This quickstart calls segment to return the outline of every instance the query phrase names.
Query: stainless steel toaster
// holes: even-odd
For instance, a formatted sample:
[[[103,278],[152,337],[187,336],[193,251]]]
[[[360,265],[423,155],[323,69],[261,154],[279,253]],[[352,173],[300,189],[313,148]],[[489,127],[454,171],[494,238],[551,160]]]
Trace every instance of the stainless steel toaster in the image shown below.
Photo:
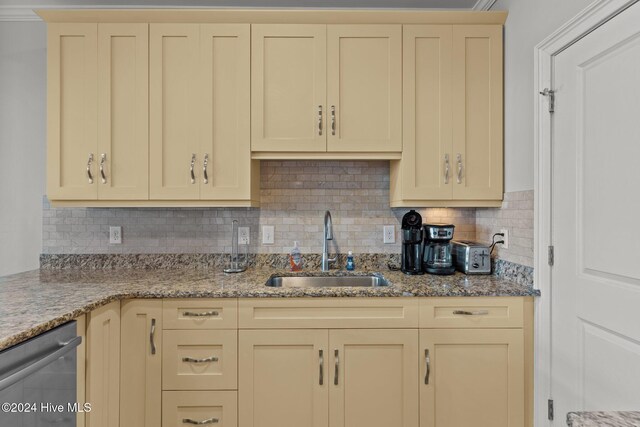
[[[463,240],[461,241],[452,241],[452,248],[453,262],[457,270],[466,274],[491,274],[491,268],[490,249],[488,245],[473,241]]]

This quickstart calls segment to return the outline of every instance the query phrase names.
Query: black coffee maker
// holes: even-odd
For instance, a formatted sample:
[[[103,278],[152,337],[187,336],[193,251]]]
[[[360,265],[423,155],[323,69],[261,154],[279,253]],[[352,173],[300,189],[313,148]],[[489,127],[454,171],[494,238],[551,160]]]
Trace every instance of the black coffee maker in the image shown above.
[[[423,246],[422,220],[421,215],[414,210],[412,210],[404,215],[402,221],[402,238],[401,271],[407,274],[414,275],[423,274],[422,266]]]

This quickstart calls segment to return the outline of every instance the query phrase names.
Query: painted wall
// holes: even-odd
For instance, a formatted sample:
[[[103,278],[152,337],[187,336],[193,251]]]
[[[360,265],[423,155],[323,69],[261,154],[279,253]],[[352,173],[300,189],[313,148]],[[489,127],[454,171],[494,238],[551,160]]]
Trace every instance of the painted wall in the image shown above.
[[[593,0],[498,0],[491,10],[508,10],[509,14],[505,27],[505,192],[528,190],[534,189],[534,143],[533,139],[534,131],[533,116],[534,96],[539,96],[534,89],[534,47],[541,41],[590,4]]]
[[[46,26],[39,22],[0,22],[0,276],[37,268],[39,264],[42,238],[42,199],[45,189],[46,69]]]

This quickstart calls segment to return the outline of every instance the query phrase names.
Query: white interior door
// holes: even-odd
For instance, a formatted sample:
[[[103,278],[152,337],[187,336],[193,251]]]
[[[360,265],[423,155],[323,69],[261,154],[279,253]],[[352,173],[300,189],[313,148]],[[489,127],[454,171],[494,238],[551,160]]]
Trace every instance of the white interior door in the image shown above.
[[[636,4],[556,56],[554,62],[554,85],[556,96],[553,136],[553,208],[552,221],[555,264],[552,270],[552,326],[551,391],[555,406],[555,425],[565,425],[567,412],[578,410],[640,410],[640,228],[637,223],[640,210],[640,70],[640,4]]]

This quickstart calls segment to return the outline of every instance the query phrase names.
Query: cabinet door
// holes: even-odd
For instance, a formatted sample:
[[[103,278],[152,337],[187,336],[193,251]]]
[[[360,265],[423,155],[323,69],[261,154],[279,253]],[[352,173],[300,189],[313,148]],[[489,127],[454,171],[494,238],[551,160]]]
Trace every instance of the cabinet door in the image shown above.
[[[120,302],[116,301],[99,308],[91,312],[88,317],[87,332],[87,361],[86,368],[87,374],[86,401],[91,403],[93,409],[86,414],[86,427],[119,427],[120,355]]]
[[[434,329],[420,331],[421,367],[420,413],[421,427],[457,427],[461,426],[496,427],[516,427],[524,425],[524,380],[523,331],[519,329],[501,329],[451,330]]]
[[[92,200],[97,198],[97,170],[96,166],[97,154],[97,24],[69,24],[54,23],[48,25],[47,60],[48,64],[47,77],[47,194],[50,200]]]
[[[257,25],[252,25],[252,124],[251,145],[252,151],[286,151],[293,152],[326,151],[326,29],[325,25]]]
[[[209,24],[201,26],[200,53],[200,60],[203,102],[199,155],[203,155],[203,167],[200,182],[200,199],[213,200],[217,199],[228,200],[251,199],[252,163],[250,149],[250,24]]]
[[[455,25],[453,29],[453,60],[452,64],[453,88],[453,153],[454,175],[453,196],[454,200],[501,200],[503,196],[503,72],[502,27],[497,25]]]
[[[403,105],[403,150],[401,163],[402,199],[426,200],[424,199],[443,200],[451,199],[453,178],[452,162],[451,69],[452,27],[445,25],[405,25],[403,32]]]
[[[148,199],[148,105],[148,24],[98,24],[98,137],[98,198],[104,200]]]
[[[328,116],[328,152],[401,152],[402,145],[402,27],[398,25],[328,25],[327,30]]]
[[[240,330],[239,335],[239,426],[244,427],[327,427],[329,410],[328,405],[328,384],[330,379],[328,363],[327,346],[328,334],[327,330]]]
[[[161,406],[162,344],[162,300],[130,300],[122,303],[121,318],[121,339],[120,404],[120,427],[158,427],[161,422]]]
[[[418,405],[418,330],[330,330],[329,335],[330,365],[330,427],[417,427],[419,410]]]
[[[186,199],[195,200],[199,198],[199,181],[201,177],[199,165],[202,160],[197,154],[199,149],[198,132],[201,114],[201,105],[198,101],[201,90],[198,59],[199,51],[199,24],[150,24],[150,105],[150,198],[175,200]]]

